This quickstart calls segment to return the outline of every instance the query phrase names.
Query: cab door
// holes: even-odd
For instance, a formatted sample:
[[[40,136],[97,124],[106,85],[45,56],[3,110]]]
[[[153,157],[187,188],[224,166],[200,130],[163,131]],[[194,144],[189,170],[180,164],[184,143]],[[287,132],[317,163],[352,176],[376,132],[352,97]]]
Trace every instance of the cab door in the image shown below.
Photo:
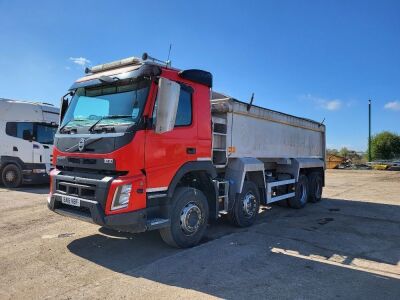
[[[10,142],[8,146],[12,152],[12,156],[20,159],[24,163],[33,163],[33,148],[32,144],[33,132],[33,122],[8,122],[6,126],[6,131],[7,135],[11,136]]]
[[[52,150],[52,146],[54,139],[55,132],[57,127],[55,125],[36,123],[34,126],[34,132],[35,140],[33,143],[33,162],[37,164],[45,164],[46,172],[49,173],[50,169]]]
[[[33,160],[32,162],[36,164],[42,163],[43,158],[42,153],[43,153],[42,146],[38,141],[38,124],[34,123],[33,128],[33,137],[32,141],[33,153]]]
[[[181,84],[177,113],[176,117],[175,126],[172,131],[167,132],[160,134],[155,133],[154,129],[148,129],[146,135],[145,158],[145,165],[147,177],[147,192],[163,191],[167,189],[170,182],[178,169],[186,162],[192,160],[196,160],[197,144],[197,136],[196,117],[194,107],[194,89],[187,85]],[[153,108],[153,124],[155,124],[156,118],[157,101]]]

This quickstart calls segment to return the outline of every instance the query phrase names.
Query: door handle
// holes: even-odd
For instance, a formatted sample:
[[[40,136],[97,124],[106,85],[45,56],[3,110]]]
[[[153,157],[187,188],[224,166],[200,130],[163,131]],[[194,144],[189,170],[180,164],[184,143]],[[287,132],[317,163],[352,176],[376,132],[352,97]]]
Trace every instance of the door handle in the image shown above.
[[[186,153],[189,154],[196,154],[196,148],[195,148],[190,147],[186,148]]]

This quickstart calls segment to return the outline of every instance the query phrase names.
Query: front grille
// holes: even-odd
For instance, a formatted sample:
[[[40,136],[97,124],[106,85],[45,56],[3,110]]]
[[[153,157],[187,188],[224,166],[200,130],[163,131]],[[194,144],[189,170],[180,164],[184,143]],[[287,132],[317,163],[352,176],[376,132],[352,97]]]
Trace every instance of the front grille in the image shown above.
[[[70,182],[62,181],[58,181],[57,184],[57,188],[56,192],[63,194],[75,196],[80,197],[86,199],[95,199],[96,193],[96,185],[83,184],[79,184]]]
[[[62,171],[69,172],[77,172],[106,175],[110,176],[119,175],[126,175],[129,171],[120,170],[116,170],[116,160],[112,158],[104,158],[76,157],[68,156],[70,157],[62,156],[58,156],[54,163],[56,164],[56,168]]]
[[[68,157],[67,159],[68,163],[76,164],[91,165],[96,165],[98,160],[96,159],[84,158]]]
[[[80,158],[68,157],[68,162],[78,164],[80,164],[81,160]]]
[[[91,165],[96,164],[96,159],[83,159],[83,164],[93,164]]]

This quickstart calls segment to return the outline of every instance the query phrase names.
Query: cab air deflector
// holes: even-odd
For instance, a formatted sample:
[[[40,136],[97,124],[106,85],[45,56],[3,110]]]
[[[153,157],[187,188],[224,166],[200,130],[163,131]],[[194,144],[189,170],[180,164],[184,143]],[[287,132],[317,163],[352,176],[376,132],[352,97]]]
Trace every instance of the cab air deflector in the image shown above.
[[[179,72],[179,76],[182,78],[195,82],[206,85],[206,86],[211,88],[212,86],[212,74],[209,72],[201,70],[193,69],[187,69],[189,70],[184,70]]]

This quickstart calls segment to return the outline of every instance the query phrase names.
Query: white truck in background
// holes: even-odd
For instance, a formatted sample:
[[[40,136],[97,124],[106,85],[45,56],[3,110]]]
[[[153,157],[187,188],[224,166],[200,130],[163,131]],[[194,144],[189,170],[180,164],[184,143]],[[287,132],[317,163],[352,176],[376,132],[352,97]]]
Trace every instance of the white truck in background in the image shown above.
[[[15,188],[25,183],[44,183],[49,182],[49,174],[50,170],[54,136],[58,126],[59,118],[59,109],[50,104],[45,103],[29,102],[6,99],[0,98],[0,178],[5,187],[10,188]]]

